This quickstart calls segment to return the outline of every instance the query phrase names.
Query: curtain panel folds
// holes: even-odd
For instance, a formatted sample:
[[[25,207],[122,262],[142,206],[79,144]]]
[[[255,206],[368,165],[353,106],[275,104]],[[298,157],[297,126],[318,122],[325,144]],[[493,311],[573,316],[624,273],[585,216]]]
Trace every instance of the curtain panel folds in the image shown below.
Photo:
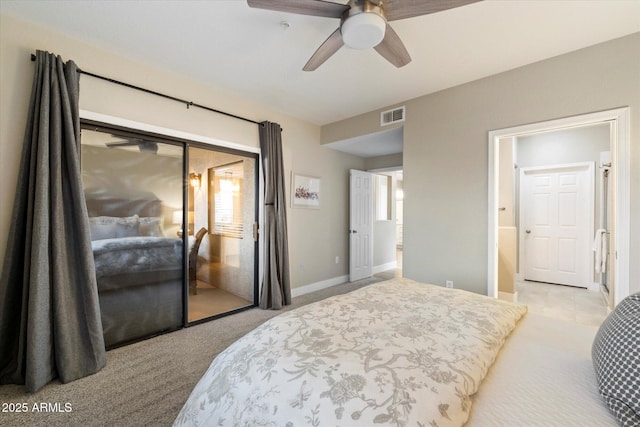
[[[83,191],[80,166],[79,75],[76,65],[71,61],[64,63],[61,58],[47,52],[37,51],[34,78],[12,218],[0,283],[0,383],[25,384],[27,391],[35,392],[56,377],[65,383],[96,372],[106,364],[106,358],[86,205]]]
[[[259,135],[264,177],[264,228],[263,232],[264,246],[264,272],[260,297],[260,308],[265,309],[280,309],[284,306],[291,304],[291,292],[289,268],[285,183],[282,150],[281,128],[279,124],[266,121],[260,124]]]

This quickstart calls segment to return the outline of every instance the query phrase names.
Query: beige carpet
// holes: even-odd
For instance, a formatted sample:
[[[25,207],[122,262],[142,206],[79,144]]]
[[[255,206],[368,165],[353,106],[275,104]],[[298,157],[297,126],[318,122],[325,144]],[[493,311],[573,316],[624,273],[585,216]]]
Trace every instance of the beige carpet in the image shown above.
[[[66,384],[53,382],[34,394],[25,394],[22,386],[9,385],[0,387],[0,426],[170,426],[195,385],[215,356],[233,342],[249,331],[282,311],[266,311],[255,308],[210,322],[187,328],[107,352],[107,366],[97,374]],[[295,298],[288,310],[338,294],[344,293],[381,280],[388,277],[382,274],[369,279],[337,286]],[[15,412],[24,408],[27,412]]]

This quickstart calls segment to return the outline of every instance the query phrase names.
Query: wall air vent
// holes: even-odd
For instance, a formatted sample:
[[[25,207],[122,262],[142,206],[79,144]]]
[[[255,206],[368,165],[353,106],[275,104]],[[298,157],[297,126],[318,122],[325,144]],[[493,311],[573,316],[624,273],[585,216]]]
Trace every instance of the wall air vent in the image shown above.
[[[384,126],[396,123],[405,121],[405,105],[394,109],[381,112],[381,126]]]

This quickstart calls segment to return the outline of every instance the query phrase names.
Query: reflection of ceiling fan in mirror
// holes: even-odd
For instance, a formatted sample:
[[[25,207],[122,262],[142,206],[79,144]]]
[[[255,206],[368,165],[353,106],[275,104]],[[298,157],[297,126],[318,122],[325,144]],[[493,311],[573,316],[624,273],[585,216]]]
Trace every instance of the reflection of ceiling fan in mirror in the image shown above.
[[[110,142],[104,144],[109,148],[121,147],[128,146],[137,146],[140,152],[146,152],[150,153],[157,154],[158,150],[158,145],[156,142],[140,139],[129,139],[129,140]]]
[[[389,22],[438,12],[473,3],[481,0],[350,0],[345,4],[321,0],[247,0],[249,7],[292,13],[340,19],[340,25],[316,51],[304,67],[303,71],[314,71],[344,45],[357,49],[365,49],[373,47],[378,53],[398,68],[410,63],[411,58],[402,41],[390,25]]]

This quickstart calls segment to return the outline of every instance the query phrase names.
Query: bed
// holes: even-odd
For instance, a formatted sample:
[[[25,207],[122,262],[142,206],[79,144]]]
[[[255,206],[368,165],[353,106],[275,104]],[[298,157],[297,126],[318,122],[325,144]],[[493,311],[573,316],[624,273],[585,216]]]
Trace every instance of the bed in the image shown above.
[[[467,420],[471,406],[471,397],[477,390],[504,341],[526,310],[524,306],[479,296],[463,291],[422,284],[404,278],[379,283],[282,314],[260,326],[235,343],[217,357],[194,390],[176,420],[175,425],[270,425],[277,426],[328,425],[371,426],[376,424],[399,425],[461,425]]]
[[[194,389],[174,422],[174,426],[196,425],[237,426],[370,426],[377,425],[442,427],[449,426],[617,426],[635,426],[640,425],[640,410],[637,391],[640,339],[640,293],[623,301],[599,329],[526,313],[526,307],[474,294],[396,278],[286,312],[266,322],[233,344],[217,356]],[[601,381],[610,373],[612,365],[620,373],[635,372],[628,378],[618,374],[627,383]],[[607,406],[623,406],[625,413],[612,415]]]
[[[166,237],[163,228],[162,203],[152,195],[143,195],[131,198],[88,193],[86,197],[89,219],[105,345],[110,348],[180,327],[182,321],[183,275],[183,251],[182,240],[176,237]]]

